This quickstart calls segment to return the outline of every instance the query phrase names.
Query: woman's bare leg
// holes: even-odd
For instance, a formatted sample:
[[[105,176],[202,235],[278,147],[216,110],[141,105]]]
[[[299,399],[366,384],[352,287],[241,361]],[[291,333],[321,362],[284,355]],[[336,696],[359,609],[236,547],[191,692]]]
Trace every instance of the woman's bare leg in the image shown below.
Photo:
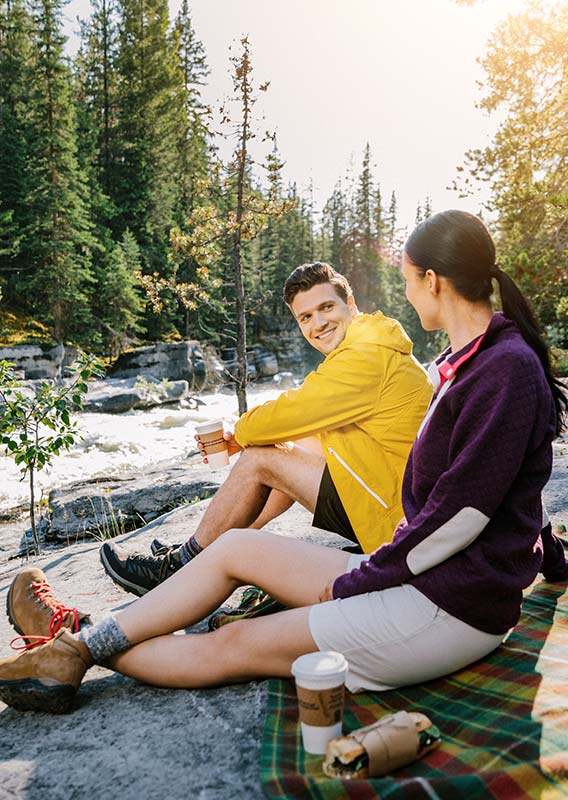
[[[115,616],[132,644],[185,628],[203,619],[229,597],[238,586],[250,584],[258,585],[287,606],[293,608],[311,605],[319,602],[319,595],[329,581],[337,577],[345,571],[349,555],[343,551],[312,544],[266,532],[245,529],[229,531],[168,579]]]
[[[119,672],[155,685],[188,688],[237,682],[268,676],[289,676],[291,663],[297,656],[318,649],[310,633],[308,621],[309,606],[319,602],[319,594],[330,580],[345,572],[349,555],[345,552],[268,533],[251,530],[234,530],[227,533],[169,579],[117,615],[117,619],[129,641],[135,646],[110,660],[109,665]],[[258,585],[293,609],[263,618],[235,622],[210,634],[164,635],[185,628],[203,618],[228,597],[237,586],[249,583]]]
[[[318,649],[311,635],[308,623],[309,608],[303,607],[256,619],[234,622],[212,633],[160,636],[141,643],[110,660],[109,665],[116,671],[152,685],[175,688],[194,688],[228,684],[267,677],[289,677],[291,664],[298,656]]]

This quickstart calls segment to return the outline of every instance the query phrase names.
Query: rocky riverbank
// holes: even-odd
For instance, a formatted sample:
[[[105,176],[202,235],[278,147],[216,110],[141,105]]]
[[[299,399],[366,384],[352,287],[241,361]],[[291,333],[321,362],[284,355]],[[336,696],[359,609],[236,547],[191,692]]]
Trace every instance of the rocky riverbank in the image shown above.
[[[127,800],[167,797],[171,800],[229,800],[262,797],[258,776],[258,761],[266,695],[266,682],[252,682],[242,686],[203,690],[164,690],[145,686],[96,666],[83,683],[75,712],[63,717],[16,712],[0,703],[0,797],[34,800],[67,800],[72,797],[102,800],[115,796]],[[98,558],[99,543],[93,540],[47,552],[32,562],[44,570],[60,598],[92,613],[97,620],[122,608],[134,598],[118,589],[105,574]],[[180,508],[121,538],[127,547],[147,550],[154,535],[170,541],[180,540],[195,528],[208,501]],[[281,534],[322,541],[310,524],[310,515],[299,507],[293,508],[270,527]],[[21,563],[4,561],[0,566],[0,596],[5,603],[7,590]],[[5,616],[0,613],[0,657],[10,655],[8,643],[14,634]],[[337,544],[341,539],[330,534],[322,534],[324,542]],[[189,635],[204,628],[203,624],[191,630]]]
[[[262,798],[258,777],[258,760],[266,694],[266,682],[253,682],[237,687],[190,691],[154,689],[97,667],[89,672],[80,692],[75,712],[63,717],[16,712],[0,704],[0,797],[34,800],[67,800],[72,797],[102,800],[112,796],[127,800],[166,796],[172,800],[225,800]],[[0,596],[4,601],[12,578],[23,563],[34,563],[44,570],[58,595],[64,600],[92,613],[96,620],[123,607],[133,599],[116,587],[106,576],[98,559],[99,541],[88,540],[54,548],[28,562],[0,557]],[[175,509],[144,526],[119,538],[130,548],[147,550],[154,536],[178,542],[194,530],[209,500]],[[554,470],[544,495],[554,524],[568,524],[568,441],[555,444]],[[320,533],[310,526],[310,515],[297,505],[269,527],[276,532],[337,547],[342,540],[332,534]],[[14,634],[5,616],[0,614],[0,657],[10,655],[9,642]],[[12,528],[25,524],[12,520],[1,528],[0,537],[8,526]],[[203,623],[190,631],[189,635],[204,629]]]

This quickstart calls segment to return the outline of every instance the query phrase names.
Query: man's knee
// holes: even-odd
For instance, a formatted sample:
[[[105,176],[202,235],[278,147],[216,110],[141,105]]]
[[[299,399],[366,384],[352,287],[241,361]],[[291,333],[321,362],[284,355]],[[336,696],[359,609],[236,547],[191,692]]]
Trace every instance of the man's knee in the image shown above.
[[[242,468],[255,473],[259,479],[263,482],[268,478],[277,476],[285,472],[288,465],[285,456],[288,451],[284,448],[280,448],[272,445],[259,447],[249,447],[244,450],[240,457]]]

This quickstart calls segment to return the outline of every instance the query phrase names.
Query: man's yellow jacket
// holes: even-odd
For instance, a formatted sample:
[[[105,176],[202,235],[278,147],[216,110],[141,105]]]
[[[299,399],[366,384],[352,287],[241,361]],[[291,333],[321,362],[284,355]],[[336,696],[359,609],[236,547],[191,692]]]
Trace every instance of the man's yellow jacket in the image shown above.
[[[395,528],[402,518],[401,489],[404,469],[411,446],[431,398],[432,388],[425,371],[412,355],[412,343],[399,323],[377,312],[371,315],[358,315],[349,326],[343,342],[307,377],[299,388],[287,391],[274,400],[255,407],[241,417],[235,426],[235,437],[241,446],[267,445],[313,436],[319,436],[330,474],[352,526],[364,552],[372,552],[382,544],[391,540]]]

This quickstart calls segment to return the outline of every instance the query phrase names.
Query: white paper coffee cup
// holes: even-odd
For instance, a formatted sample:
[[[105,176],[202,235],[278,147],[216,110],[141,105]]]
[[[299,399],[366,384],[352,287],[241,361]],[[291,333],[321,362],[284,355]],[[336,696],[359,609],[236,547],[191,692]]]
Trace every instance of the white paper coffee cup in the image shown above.
[[[229,465],[228,445],[226,441],[223,437],[223,421],[218,419],[195,425],[195,430],[205,448],[208,465],[211,469],[216,469]]]
[[[344,686],[348,669],[348,662],[342,654],[332,651],[318,651],[301,656],[292,663],[291,671],[295,679],[298,698],[300,722],[304,749],[309,753],[321,755],[325,753],[328,740],[342,735],[344,696]]]

